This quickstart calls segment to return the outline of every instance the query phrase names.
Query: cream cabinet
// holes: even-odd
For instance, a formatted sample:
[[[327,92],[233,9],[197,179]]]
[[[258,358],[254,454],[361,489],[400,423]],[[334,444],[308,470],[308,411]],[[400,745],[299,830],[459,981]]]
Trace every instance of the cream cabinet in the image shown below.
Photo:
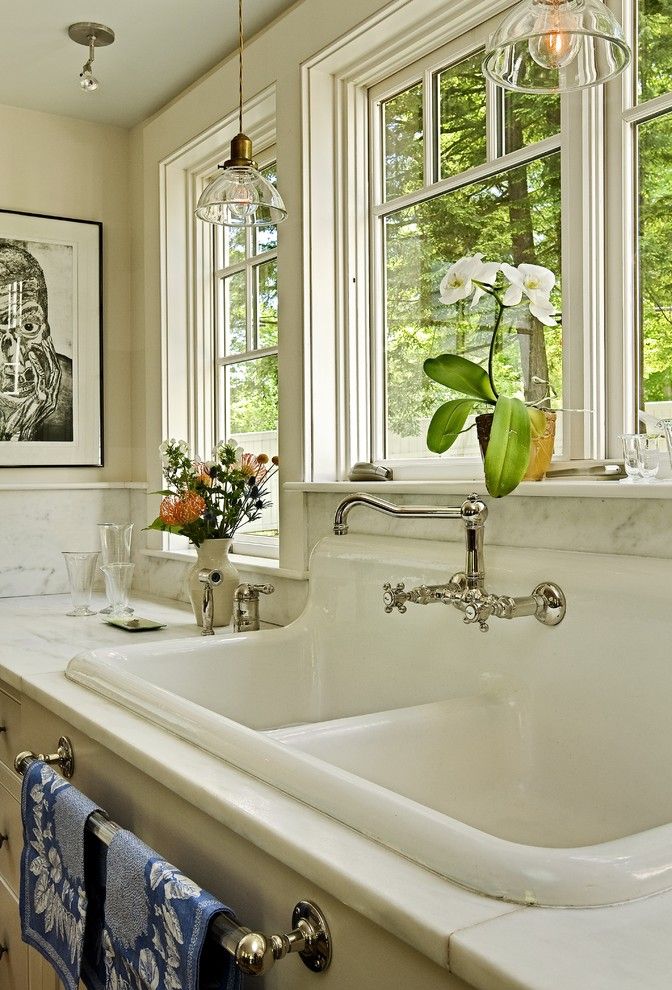
[[[0,683],[0,833],[2,844],[0,848],[0,944],[5,950],[0,957],[0,990],[60,990],[60,984],[52,968],[32,949],[21,940],[18,903],[20,858],[23,842],[20,809],[20,780],[13,770],[14,755],[25,747],[22,736],[20,699]]]
[[[407,987],[420,987],[424,990],[468,990],[467,985],[291,869],[164,787],[159,780],[144,774],[58,716],[25,698],[20,709],[24,748],[51,747],[63,733],[71,738],[75,754],[75,773],[72,782],[106,810],[110,816],[136,834],[198,882],[235,909],[242,923],[269,933],[287,928],[294,903],[306,897],[318,903],[327,917],[333,935],[334,959],[328,972],[315,976],[296,957],[280,961],[266,977],[248,978],[244,984],[252,990],[400,990]],[[32,969],[30,990],[53,990],[33,981]]]

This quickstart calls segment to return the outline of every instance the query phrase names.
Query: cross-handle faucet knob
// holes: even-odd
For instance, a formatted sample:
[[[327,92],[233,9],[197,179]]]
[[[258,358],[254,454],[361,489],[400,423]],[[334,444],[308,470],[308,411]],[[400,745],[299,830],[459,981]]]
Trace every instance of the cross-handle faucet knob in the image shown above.
[[[405,593],[405,583],[398,583],[393,589],[390,583],[386,583],[383,587],[383,601],[386,613],[392,613],[396,607],[399,612],[403,614],[407,612],[406,602],[409,596]]]
[[[232,627],[234,632],[251,632],[260,630],[259,603],[259,594],[270,595],[275,591],[274,585],[268,584],[253,585],[244,583],[237,586],[234,592],[234,601]]]

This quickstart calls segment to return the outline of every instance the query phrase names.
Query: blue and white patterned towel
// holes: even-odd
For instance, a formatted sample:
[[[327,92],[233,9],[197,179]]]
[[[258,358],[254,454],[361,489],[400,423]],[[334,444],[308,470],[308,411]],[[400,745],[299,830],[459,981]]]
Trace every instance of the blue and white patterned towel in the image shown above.
[[[214,916],[222,912],[234,919],[231,910],[195,884],[130,832],[121,830],[114,837],[107,852],[105,888],[104,925],[94,958],[87,959],[83,977],[84,984],[92,990],[204,990],[240,990],[242,979],[233,957],[207,939],[209,925]]]
[[[21,861],[20,911],[23,940],[35,948],[51,963],[67,990],[76,990],[79,984],[87,909],[87,898],[84,885],[84,835],[88,817],[99,808],[43,762],[34,761],[25,772],[22,785],[22,809],[24,845]]]

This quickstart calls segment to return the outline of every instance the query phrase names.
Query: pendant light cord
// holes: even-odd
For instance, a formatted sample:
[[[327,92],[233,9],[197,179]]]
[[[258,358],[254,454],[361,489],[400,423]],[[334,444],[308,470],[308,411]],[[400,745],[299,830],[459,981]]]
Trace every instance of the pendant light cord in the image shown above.
[[[239,0],[238,6],[239,8],[239,132],[243,133],[243,48],[244,44],[243,27],[243,0]]]

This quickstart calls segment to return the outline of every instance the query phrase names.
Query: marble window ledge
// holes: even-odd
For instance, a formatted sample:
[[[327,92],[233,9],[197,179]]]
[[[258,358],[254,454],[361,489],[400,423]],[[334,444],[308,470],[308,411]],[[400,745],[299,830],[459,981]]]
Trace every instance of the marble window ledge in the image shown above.
[[[280,567],[279,562],[276,558],[268,558],[249,556],[237,554],[231,554],[231,562],[238,568],[245,571],[263,574],[269,574],[281,578],[300,581],[308,580],[308,571],[294,570]],[[196,552],[182,551],[169,551],[157,549],[142,549],[141,554],[146,557],[167,560],[172,560],[186,564],[193,564],[196,560]]]
[[[665,500],[672,499],[672,480],[630,484],[616,481],[570,480],[547,480],[542,482],[522,482],[508,498],[524,497],[587,498],[603,499],[608,498],[636,500],[641,499]],[[367,482],[287,482],[283,487],[285,491],[309,494],[336,493],[344,495],[360,491],[377,494],[383,497],[387,494],[450,495],[462,496],[473,492],[485,497],[489,497],[483,481],[450,479],[442,480]]]

